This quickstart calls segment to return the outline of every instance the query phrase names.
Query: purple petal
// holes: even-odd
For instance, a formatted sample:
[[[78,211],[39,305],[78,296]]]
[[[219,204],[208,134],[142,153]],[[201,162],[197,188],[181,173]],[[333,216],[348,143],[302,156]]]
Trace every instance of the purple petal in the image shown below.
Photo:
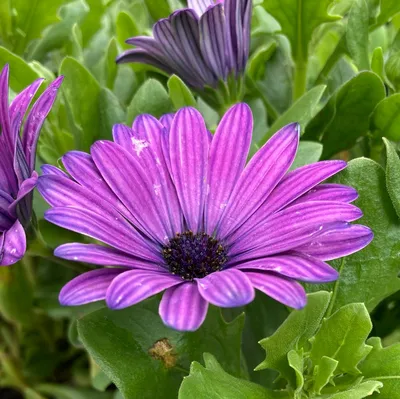
[[[51,83],[38,99],[30,111],[24,126],[24,130],[22,138],[23,149],[29,166],[33,171],[35,163],[37,141],[39,137],[40,130],[45,120],[53,105],[57,95],[57,92],[63,80],[63,76],[60,76]]]
[[[14,147],[13,139],[11,131],[11,124],[9,114],[9,107],[8,103],[9,91],[9,87],[8,83],[9,79],[9,67],[7,63],[3,68],[0,74],[0,122],[1,128],[0,137],[2,137],[10,152]]]
[[[160,266],[154,263],[145,262],[125,253],[115,249],[95,244],[68,243],[60,246],[55,249],[54,254],[55,256],[72,261],[75,261],[99,265],[116,266],[120,266],[139,269],[157,271],[163,271],[164,269]]]
[[[163,62],[156,58],[153,54],[149,54],[146,50],[136,49],[128,50],[122,53],[115,59],[118,64],[131,63],[141,63],[149,65],[157,68],[169,74],[173,74],[174,70],[170,68],[169,63]]]
[[[194,232],[201,230],[201,225],[203,217],[203,211],[207,186],[207,175],[209,143],[207,130],[203,119],[200,113],[196,110],[192,108],[183,108],[177,112],[172,124],[170,134],[170,148],[171,170],[172,178],[175,184],[182,210],[185,217],[188,228]]]
[[[24,229],[20,222],[16,220],[10,229],[4,232],[2,239],[2,244],[0,247],[0,266],[8,266],[13,264],[20,260],[24,256],[26,249],[26,237]]]
[[[338,201],[343,202],[350,203],[354,201],[358,198],[358,192],[353,188],[348,186],[337,184],[321,184],[312,189],[308,192],[297,199],[292,205],[302,202],[311,201]]]
[[[132,270],[124,273],[114,279],[111,285],[109,286],[106,297],[107,306],[112,309],[122,309],[138,303],[166,289],[183,283],[182,279],[165,272],[164,274],[140,270]]]
[[[271,194],[256,212],[245,222],[241,228],[232,235],[232,240],[237,240],[240,236],[245,235],[256,226],[260,224],[271,215],[285,207],[317,185],[346,167],[345,161],[324,161],[305,166],[288,173],[276,187]]]
[[[63,171],[53,165],[45,164],[41,166],[41,170],[43,175],[56,175],[61,176],[67,178],[69,178],[67,174]]]
[[[31,177],[23,182],[19,189],[16,199],[9,206],[8,210],[11,215],[17,216],[17,207],[20,203],[20,209],[23,216],[27,221],[29,220],[31,215],[32,209],[32,197],[26,198],[27,195],[31,193],[36,186],[38,181],[38,174],[34,171]],[[25,198],[28,201],[24,201]]]
[[[104,300],[106,295],[106,291],[113,280],[115,278],[120,274],[126,271],[126,269],[118,268],[101,268],[103,269],[94,270],[84,273],[67,283],[62,289],[59,296],[59,301],[61,305],[70,306],[75,306],[97,301]]]
[[[209,162],[209,193],[207,198],[206,213],[206,230],[209,235],[213,233],[227,205],[232,192],[244,168],[250,147],[253,124],[252,114],[250,108],[245,104],[239,104],[230,108],[224,116],[218,126],[211,144]]]
[[[352,254],[366,247],[373,240],[373,232],[368,227],[360,225],[354,225],[344,224],[338,228],[330,230],[314,239],[308,243],[298,247],[296,251],[302,252],[310,255],[322,260],[326,261],[335,259]]]
[[[137,224],[141,227],[142,231],[150,236],[154,240],[162,244],[167,238],[170,230],[168,220],[165,216],[165,209],[162,205],[160,197],[160,191],[165,190],[165,183],[160,180],[154,181],[157,174],[158,164],[150,165],[148,161],[142,162],[141,157],[145,158],[149,156],[146,150],[148,143],[141,142],[137,142],[135,148],[136,156],[132,155],[116,143],[104,141],[98,141],[92,147],[91,151],[93,159],[101,174],[109,186],[134,217]]]
[[[255,293],[251,283],[244,273],[236,269],[227,269],[222,271],[212,273],[201,279],[196,279],[200,295],[208,302],[216,306],[223,307],[236,307],[243,306],[253,301]]]
[[[159,262],[161,258],[157,251],[149,246],[144,240],[123,217],[117,218],[110,217],[106,214],[102,215],[91,211],[73,207],[57,207],[47,210],[45,213],[46,220],[59,226],[88,236],[101,241],[122,251],[137,257],[154,262]]]
[[[299,137],[299,126],[296,124],[292,124],[283,128],[274,135],[254,156],[246,167],[233,191],[225,212],[221,220],[218,235],[223,238],[238,227],[258,209],[282,178],[289,168],[294,159],[298,145]]]
[[[193,10],[187,9],[183,9],[175,12],[171,17],[171,22],[177,38],[179,38],[179,45],[186,61],[190,64],[191,69],[189,69],[192,73],[196,73],[196,75],[206,83],[211,86],[216,82],[216,79],[205,63],[202,56],[200,46],[200,35],[198,19]]]
[[[28,108],[32,100],[44,79],[41,78],[36,80],[30,85],[17,95],[12,102],[9,109],[10,120],[12,126],[14,120],[19,113],[18,123],[15,127],[14,134],[18,134],[21,126],[21,123]],[[13,140],[16,138],[14,136]]]
[[[266,271],[274,272],[281,275],[294,279],[314,283],[318,283],[335,281],[338,277],[338,272],[329,265],[324,262],[309,255],[293,251],[277,256],[273,256],[261,259],[253,260],[239,265],[237,268],[241,270]]]
[[[188,8],[193,9],[199,17],[210,7],[214,5],[214,1],[212,0],[188,0]]]
[[[109,218],[113,216],[118,217],[119,215],[117,208],[121,208],[118,204],[118,200],[114,195],[113,199],[114,203],[110,204],[105,197],[104,192],[97,193],[95,190],[84,187],[70,179],[57,175],[45,175],[40,177],[37,186],[39,191],[45,200],[53,207],[72,206],[78,207],[84,209],[88,209],[101,215],[105,213],[109,214]]]
[[[246,275],[249,279],[254,287],[274,299],[282,303],[287,306],[297,309],[301,309],[306,305],[307,299],[304,289],[300,284],[290,279],[276,275],[272,273],[246,272]]]
[[[214,74],[216,76],[221,79],[226,79],[227,74],[226,53],[226,36],[225,19],[223,5],[219,4],[209,9],[201,16],[199,25],[200,29],[200,45],[202,54],[207,65]]]
[[[185,283],[175,287],[169,288],[164,294],[160,303],[159,312],[161,318],[166,325],[176,330],[183,331],[194,331],[198,329],[204,321],[208,310],[208,302],[202,298],[195,283]]]
[[[352,205],[338,202],[324,201],[319,202],[307,202],[292,206],[272,215],[262,224],[257,226],[246,235],[232,245],[231,252],[231,256],[241,254],[235,258],[235,261],[276,254],[282,252],[292,249],[311,241],[317,236],[323,233],[333,226],[331,224],[354,221],[362,216],[361,210]]]
[[[161,124],[169,131],[172,124],[173,119],[175,115],[176,114],[170,113],[169,114],[165,114],[161,116],[160,121]]]
[[[130,214],[112,191],[104,180],[90,155],[84,152],[76,151],[70,151],[63,156],[62,159],[63,164],[68,173],[72,176],[73,179],[85,188],[90,190],[92,193],[96,194],[108,202],[114,207],[116,208],[129,219]],[[68,187],[78,187],[72,183],[68,183]],[[79,189],[79,192],[83,194],[84,190]],[[73,203],[64,205],[74,205]],[[81,194],[73,194],[77,196]],[[91,196],[90,200],[93,200]]]
[[[228,64],[231,70],[235,71],[237,73],[244,70],[248,58],[250,39],[250,27],[252,7],[252,0],[225,0],[224,5],[226,20],[226,27],[228,36],[227,45],[227,50]]]
[[[161,19],[153,26],[153,33],[156,40],[159,44],[165,56],[169,61],[170,65],[176,70],[178,76],[194,87],[203,87],[204,83],[205,83],[197,69],[192,68],[187,56],[182,49],[181,38],[177,33],[175,28],[172,27],[171,18],[169,19]]]

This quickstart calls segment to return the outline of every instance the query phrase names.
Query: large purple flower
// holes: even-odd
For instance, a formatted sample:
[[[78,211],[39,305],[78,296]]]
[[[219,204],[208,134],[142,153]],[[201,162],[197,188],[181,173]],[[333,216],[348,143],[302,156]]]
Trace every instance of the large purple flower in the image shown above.
[[[194,88],[201,89],[207,86],[216,88],[220,81],[226,81],[230,73],[237,78],[245,69],[249,53],[251,12],[252,12],[252,0],[227,0],[223,1],[203,0],[188,0],[189,8],[176,11],[168,18],[158,21],[153,28],[153,37],[139,36],[128,39],[127,43],[134,45],[135,49],[126,51],[117,58],[117,62],[121,63],[134,62],[149,64],[164,71],[168,74],[175,74],[179,76],[189,85]]]
[[[54,254],[66,259],[108,266],[79,275],[61,290],[60,300],[63,305],[77,305],[105,299],[111,309],[126,308],[166,289],[158,309],[165,324],[179,330],[196,330],[204,321],[209,303],[221,307],[244,306],[253,300],[256,289],[293,308],[302,308],[306,303],[305,290],[296,280],[321,283],[336,280],[339,273],[325,262],[358,251],[369,243],[374,235],[366,226],[348,224],[362,216],[361,210],[350,204],[358,195],[353,188],[336,184],[319,184],[347,166],[344,161],[325,161],[305,166],[287,173],[296,155],[299,137],[299,125],[288,125],[275,134],[246,165],[252,133],[252,114],[247,104],[237,104],[225,114],[213,136],[209,132],[200,113],[192,108],[182,108],[174,117],[168,116],[159,121],[148,115],[140,115],[131,128],[117,124],[113,131],[114,141],[98,141],[91,147],[91,155],[73,151],[61,158],[67,173],[47,165],[37,187],[53,208],[47,211],[46,219],[62,227],[87,235],[108,245],[71,243],[58,247]]]
[[[9,107],[8,100],[8,84],[9,68],[7,64],[0,73],[0,205],[0,266],[9,266],[21,259],[24,255],[26,248],[25,228],[30,222],[32,210],[32,191],[36,185],[38,176],[34,170],[37,142],[42,125],[52,106],[56,97],[57,90],[63,78],[59,78],[52,82],[35,103],[25,119],[21,137],[20,132],[23,120],[29,106],[43,79],[38,79],[16,96]]]

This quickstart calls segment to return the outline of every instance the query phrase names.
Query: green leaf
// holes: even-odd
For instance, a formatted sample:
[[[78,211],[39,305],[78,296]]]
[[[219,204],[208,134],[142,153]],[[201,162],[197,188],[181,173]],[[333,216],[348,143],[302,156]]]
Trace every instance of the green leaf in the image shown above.
[[[338,364],[335,370],[335,374],[345,373],[356,374],[360,371],[357,368],[358,363],[369,353],[371,347],[364,344],[372,328],[372,323],[370,319],[368,311],[364,304],[357,303],[346,305],[341,308],[331,316],[323,321],[322,325],[312,341],[312,346],[310,358],[314,366],[321,367],[321,361],[324,356],[337,360]]]
[[[294,59],[296,62],[308,59],[308,46],[311,40],[312,34],[317,27],[324,23],[338,20],[341,17],[329,15],[327,11],[333,0],[264,0],[263,7],[278,21],[281,26],[283,35],[286,35],[290,42]]]
[[[88,150],[93,142],[98,136],[100,131],[99,104],[100,86],[96,80],[86,68],[76,60],[70,57],[66,57],[63,61],[60,67],[60,74],[65,76],[62,88],[64,94],[71,112],[73,120],[73,128],[77,142],[77,149],[84,150]]]
[[[310,90],[301,97],[284,113],[278,118],[270,128],[262,143],[264,143],[278,130],[289,123],[296,122],[300,123],[302,133],[313,116],[320,100],[326,88],[326,85],[319,85]]]
[[[323,356],[320,360],[319,365],[314,366],[314,381],[312,389],[316,394],[320,394],[322,389],[327,385],[334,376],[334,373],[338,365],[338,361],[327,356]]]
[[[10,68],[10,86],[15,92],[19,92],[32,83],[36,79],[40,76],[20,57],[12,53],[8,50],[0,46],[0,65],[9,64]]]
[[[324,147],[322,158],[329,158],[335,154],[343,150],[348,149],[355,144],[356,140],[361,136],[367,134],[369,126],[369,118],[375,107],[385,96],[385,91],[384,86],[380,78],[376,74],[366,71],[360,73],[337,90],[331,97],[327,103],[309,124],[303,138],[313,140],[320,138]]]
[[[0,37],[2,38],[3,42],[7,43],[8,39],[11,34],[11,13],[10,0],[3,0],[0,4],[0,21],[3,21],[0,25]]]
[[[296,377],[296,385],[295,394],[300,395],[304,385],[304,375],[303,377],[304,369],[303,350],[302,348],[299,350],[290,350],[287,355],[288,361],[289,366],[294,370]]]
[[[297,153],[296,152],[296,157],[290,169],[293,170],[302,166],[318,162],[321,156],[323,150],[323,146],[319,143],[315,142],[304,141],[300,141]]]
[[[200,360],[204,351],[209,350],[214,353],[229,372],[236,375],[240,375],[240,356],[241,334],[245,318],[241,317],[228,324],[224,323],[217,308],[210,308],[205,322],[197,332],[183,333],[167,328],[162,322],[158,314],[157,301],[153,299],[118,312],[107,309],[103,309],[89,314],[78,320],[78,329],[81,340],[90,354],[103,371],[108,375],[125,397],[130,398],[139,396],[143,398],[176,398],[178,387],[182,378],[182,367],[187,369],[192,360]]]
[[[386,98],[379,103],[375,109],[372,115],[371,120],[371,128],[376,136],[382,136],[386,137],[391,140],[396,141],[400,141],[400,93],[398,93]]]
[[[53,384],[40,384],[34,388],[39,392],[48,395],[50,395],[56,399],[112,399],[114,393],[110,392],[100,392],[84,388],[74,388],[63,385]]]
[[[356,222],[369,226],[374,233],[374,239],[365,249],[341,260],[332,262],[335,266],[340,268],[340,278],[334,285],[334,294],[333,311],[349,303],[364,302],[369,311],[372,311],[377,304],[400,289],[400,280],[398,276],[400,268],[398,254],[400,250],[400,244],[398,240],[400,233],[400,224],[388,194],[385,182],[385,174],[381,166],[369,159],[361,158],[349,162],[348,167],[332,181],[354,187],[359,192],[359,198],[355,204],[364,212],[364,217]],[[325,285],[307,286],[313,289],[329,289],[333,284]]]
[[[117,42],[114,36],[109,42],[105,58],[105,72],[106,84],[109,89],[113,89],[114,82],[117,74],[117,65],[115,61],[118,54]]]
[[[197,105],[196,101],[191,91],[186,85],[178,76],[172,75],[169,79],[167,83],[170,98],[175,109],[176,110],[183,107],[188,106],[196,107]]]
[[[393,51],[389,58],[386,62],[385,66],[385,70],[387,77],[392,85],[393,85],[396,91],[400,91],[400,52],[399,50],[397,51]]]
[[[50,26],[43,32],[43,36],[39,42],[38,40],[30,50],[28,55],[28,59],[34,59],[41,60],[49,53],[53,50],[64,46],[66,42],[70,41],[71,37],[72,28],[74,24],[78,24],[85,18],[89,11],[89,8],[83,0],[76,0],[62,6],[58,12],[60,20],[61,21]]]
[[[28,43],[35,39],[40,38],[42,32],[45,28],[58,20],[57,15],[58,10],[65,0],[54,0],[50,1],[46,0],[35,0],[33,3],[25,0],[13,0],[13,7],[16,13],[16,22],[15,29],[17,33],[13,37],[13,51],[21,56],[26,50]]]
[[[0,313],[5,319],[15,323],[19,323],[26,325],[32,322],[33,316],[33,283],[30,269],[31,265],[28,264],[29,259],[27,256],[24,261],[20,261],[11,267],[0,267]]]
[[[381,338],[371,338],[366,342],[374,348],[372,350],[360,366],[360,369],[365,378],[370,379],[377,380],[383,383],[383,386],[380,390],[380,395],[373,395],[382,399],[394,399],[399,397],[400,389],[400,343],[384,348],[382,347]]]
[[[268,399],[276,397],[273,393],[258,385],[251,382],[233,377],[224,371],[220,365],[212,355],[205,353],[204,355],[205,367],[196,362],[192,363],[189,376],[185,377],[180,389],[178,399],[189,399],[193,398],[200,399],[219,399],[226,398],[245,399],[249,398],[254,399]]]
[[[112,128],[114,124],[124,122],[126,118],[126,114],[122,107],[117,98],[110,90],[106,88],[102,88],[99,95],[99,106],[100,128],[100,138],[103,138],[111,140],[112,138]]]
[[[368,70],[369,68],[368,34],[368,29],[369,15],[368,6],[365,0],[356,0],[353,4],[349,12],[346,35],[347,48],[359,70]]]
[[[393,205],[396,211],[398,216],[400,217],[400,160],[393,145],[387,139],[383,138],[386,148],[387,157],[386,170],[386,181],[387,189]]]
[[[372,396],[374,392],[378,392],[382,385],[379,381],[367,381],[349,389],[326,397],[326,399],[361,399]],[[380,398],[380,395],[376,395]]]
[[[120,11],[117,17],[116,26],[116,31],[118,42],[121,47],[125,49],[131,48],[133,47],[125,42],[128,38],[136,36],[140,34],[139,30],[135,22],[129,13],[124,11]]]
[[[380,3],[380,13],[378,17],[374,26],[375,27],[382,25],[390,21],[393,16],[400,12],[400,2],[396,0],[381,0]]]
[[[291,383],[293,387],[296,386],[294,372],[287,362],[287,354],[290,350],[298,348],[305,348],[307,351],[308,340],[315,334],[328,307],[331,295],[327,292],[323,291],[308,295],[308,301],[307,305],[303,310],[297,311],[293,311],[285,321],[273,335],[260,341],[260,345],[266,350],[266,358],[261,364],[257,366],[256,370],[260,370],[267,368],[276,370]]]
[[[371,63],[371,70],[375,73],[376,73],[383,81],[385,77],[384,62],[384,57],[382,47],[379,47],[375,48],[372,54]]]
[[[158,20],[162,18],[168,17],[170,13],[170,10],[169,5],[167,1],[153,0],[144,0],[145,3],[152,18],[157,21]]]
[[[251,56],[248,61],[247,66],[247,74],[253,81],[257,81],[263,78],[266,72],[266,64],[268,60],[269,60],[276,49],[277,45],[275,40],[269,40],[267,43],[257,49]]]
[[[168,94],[163,85],[157,80],[153,79],[149,79],[139,88],[132,100],[128,108],[127,115],[127,122],[130,123],[140,114],[147,113],[159,118],[163,115],[172,111],[172,105]]]

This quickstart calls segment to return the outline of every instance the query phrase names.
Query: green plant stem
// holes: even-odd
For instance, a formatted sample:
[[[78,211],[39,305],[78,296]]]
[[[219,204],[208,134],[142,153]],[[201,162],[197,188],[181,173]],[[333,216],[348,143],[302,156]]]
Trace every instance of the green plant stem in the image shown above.
[[[301,59],[301,60],[297,61],[296,64],[294,75],[294,84],[293,97],[293,101],[295,101],[299,98],[306,92],[307,74],[307,63],[306,61]]]

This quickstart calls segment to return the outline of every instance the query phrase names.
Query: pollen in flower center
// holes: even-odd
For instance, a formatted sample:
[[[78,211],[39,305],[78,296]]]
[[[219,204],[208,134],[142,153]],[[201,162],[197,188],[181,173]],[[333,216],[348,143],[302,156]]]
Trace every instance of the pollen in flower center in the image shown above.
[[[219,241],[205,233],[199,233],[195,234],[190,231],[176,234],[163,249],[163,255],[171,273],[180,276],[186,280],[191,281],[195,278],[202,278],[213,272],[221,270],[227,259],[227,253],[225,248]]]

